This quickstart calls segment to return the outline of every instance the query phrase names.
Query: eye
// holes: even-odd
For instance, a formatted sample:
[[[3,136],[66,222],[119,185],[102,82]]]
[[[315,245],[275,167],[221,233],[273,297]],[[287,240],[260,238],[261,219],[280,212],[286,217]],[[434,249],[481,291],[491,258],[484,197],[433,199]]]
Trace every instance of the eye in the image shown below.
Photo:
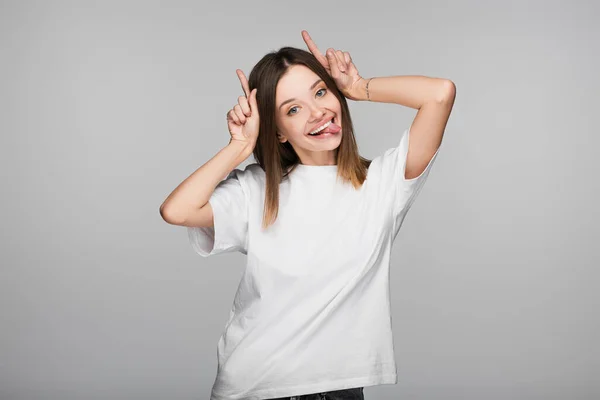
[[[296,106],[291,108],[290,109],[287,113],[287,115],[291,115],[291,112],[292,110],[297,108]],[[326,88],[322,88],[320,89],[315,93],[318,93],[322,91],[325,91],[326,93],[327,89]],[[323,95],[317,97],[322,97],[326,94],[324,93]],[[292,113],[295,114],[295,113],[296,112]]]

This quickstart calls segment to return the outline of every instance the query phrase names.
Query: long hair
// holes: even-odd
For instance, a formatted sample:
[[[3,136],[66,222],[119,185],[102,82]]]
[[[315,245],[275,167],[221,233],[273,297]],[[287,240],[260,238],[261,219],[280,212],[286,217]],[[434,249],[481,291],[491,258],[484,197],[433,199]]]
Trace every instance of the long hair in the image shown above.
[[[336,152],[337,178],[350,183],[357,189],[361,186],[366,178],[368,169],[372,160],[366,159],[359,155],[351,118],[346,98],[338,89],[333,79],[312,53],[299,48],[289,47],[282,47],[278,51],[269,53],[262,58],[252,69],[248,79],[250,91],[257,87],[257,103],[260,116],[259,133],[253,152],[255,159],[265,173],[266,179],[265,199],[262,226],[264,230],[276,221],[279,205],[279,185],[293,170],[301,161],[289,141],[282,143],[277,139],[276,114],[276,88],[280,79],[292,65],[303,65],[311,70],[322,79],[328,88],[339,100],[341,107],[341,122],[343,130],[341,142]]]

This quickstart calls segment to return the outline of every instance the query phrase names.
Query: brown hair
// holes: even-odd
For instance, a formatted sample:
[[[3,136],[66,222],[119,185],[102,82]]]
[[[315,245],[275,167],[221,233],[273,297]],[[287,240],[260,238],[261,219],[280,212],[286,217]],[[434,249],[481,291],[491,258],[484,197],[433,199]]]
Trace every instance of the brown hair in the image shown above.
[[[293,170],[301,161],[289,141],[282,143],[277,138],[275,97],[277,84],[282,77],[292,65],[303,65],[311,70],[322,79],[328,88],[339,100],[342,112],[341,119],[343,130],[342,140],[336,152],[337,172],[337,178],[351,183],[356,189],[362,185],[366,177],[371,161],[359,155],[358,148],[354,135],[351,117],[345,96],[340,92],[333,79],[312,53],[299,48],[289,47],[282,47],[278,51],[269,53],[262,58],[254,67],[249,75],[248,82],[250,90],[257,88],[257,103],[260,116],[259,134],[253,152],[254,158],[266,174],[266,185],[262,227],[266,228],[276,220],[279,206],[279,185]]]

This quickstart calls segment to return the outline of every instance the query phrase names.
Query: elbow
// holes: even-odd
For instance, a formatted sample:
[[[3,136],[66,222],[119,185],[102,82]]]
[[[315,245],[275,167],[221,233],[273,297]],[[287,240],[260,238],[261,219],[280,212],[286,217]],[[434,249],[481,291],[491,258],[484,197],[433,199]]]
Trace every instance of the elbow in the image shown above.
[[[443,79],[441,83],[441,87],[437,97],[437,101],[441,103],[453,103],[456,95],[456,87],[453,81],[447,79]]]
[[[181,218],[174,213],[171,208],[166,207],[163,205],[165,204],[161,205],[159,209],[159,213],[162,219],[166,222],[173,225],[181,225],[182,222]]]

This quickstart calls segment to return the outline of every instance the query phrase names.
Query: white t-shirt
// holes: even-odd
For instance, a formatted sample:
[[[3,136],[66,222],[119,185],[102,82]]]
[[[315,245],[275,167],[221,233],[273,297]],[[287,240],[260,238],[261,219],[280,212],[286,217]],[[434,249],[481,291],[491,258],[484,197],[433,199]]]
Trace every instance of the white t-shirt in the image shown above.
[[[404,131],[398,145],[372,160],[366,180],[358,191],[349,183],[336,182],[337,165],[327,166],[299,165],[280,185],[279,213],[276,222],[265,231],[261,228],[265,193],[265,173],[257,163],[247,165],[244,170],[234,169],[216,188],[210,200],[214,216],[214,228],[187,227],[192,248],[203,257],[226,252],[238,251],[247,255],[247,262],[223,333],[217,344],[218,368],[210,400],[258,400],[385,384],[397,384],[390,309],[389,270],[392,245],[406,214],[420,191],[439,152],[439,147],[422,174],[414,179],[403,179],[410,127]]]

